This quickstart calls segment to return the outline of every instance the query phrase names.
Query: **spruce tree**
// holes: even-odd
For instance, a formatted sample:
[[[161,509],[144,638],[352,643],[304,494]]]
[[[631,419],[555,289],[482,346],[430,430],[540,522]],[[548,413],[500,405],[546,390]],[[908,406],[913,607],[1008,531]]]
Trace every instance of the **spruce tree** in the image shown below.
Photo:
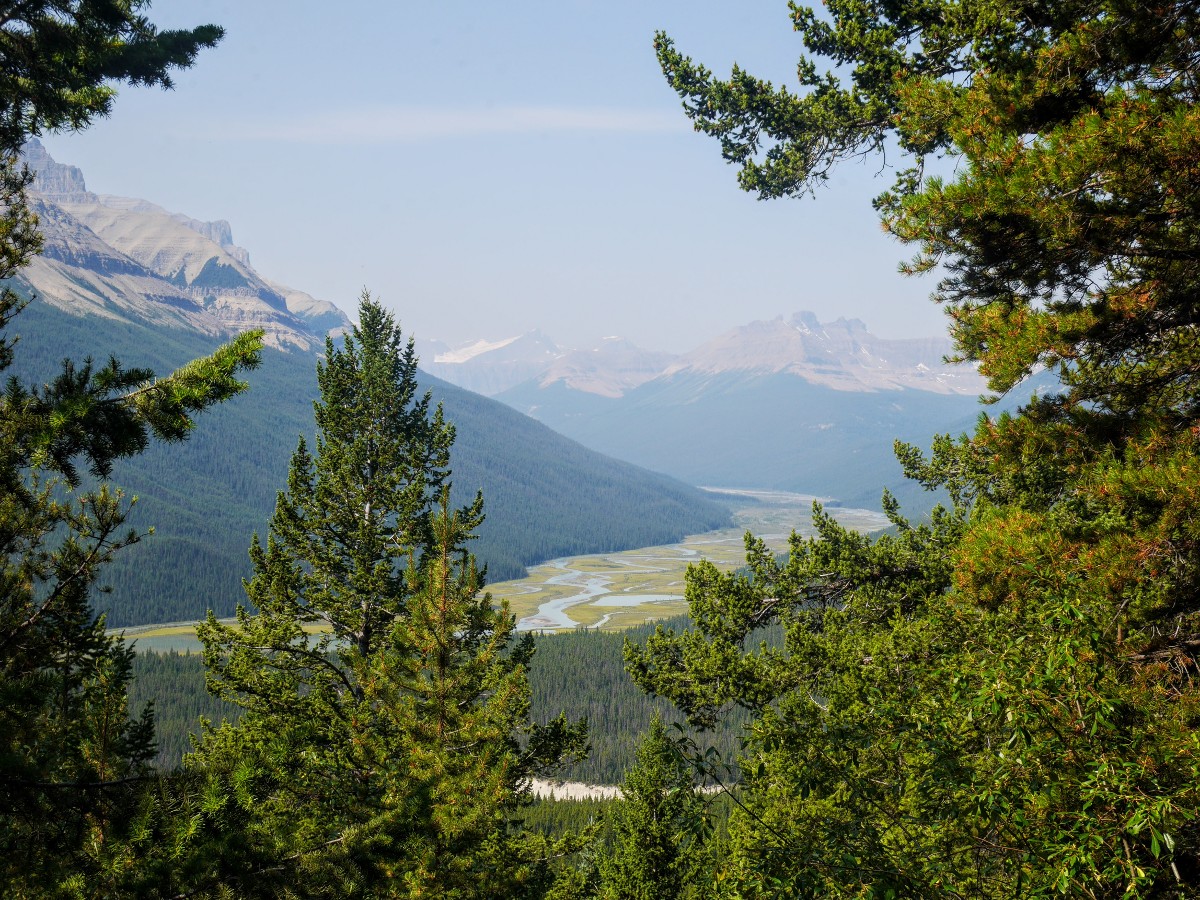
[[[677,900],[689,895],[706,860],[701,829],[701,801],[695,793],[691,767],[678,753],[668,738],[662,720],[656,716],[638,749],[636,764],[627,774],[621,788],[622,794],[609,817],[612,845],[599,859],[600,895],[605,900]]]
[[[209,730],[192,765],[246,786],[253,803],[220,814],[244,821],[249,856],[220,876],[239,894],[336,890],[341,896],[508,896],[543,870],[508,832],[507,819],[524,794],[528,775],[582,744],[583,734],[560,721],[542,729],[529,726],[526,668],[533,643],[513,640],[515,620],[481,591],[482,577],[464,546],[482,519],[482,499],[457,509],[449,503],[449,453],[455,432],[417,387],[415,354],[390,315],[364,292],[356,325],[340,347],[328,340],[325,361],[318,366],[317,436],[315,454],[302,441],[293,457],[286,491],[280,493],[265,547],[256,537],[250,551],[255,571],[233,627],[210,617],[201,627],[210,690],[247,710],[237,724]]]
[[[0,148],[13,156],[27,139],[49,130],[79,130],[109,113],[116,94],[115,83],[172,87],[171,70],[191,67],[199,50],[213,46],[224,36],[221,27],[206,24],[192,29],[160,31],[145,14],[150,0],[30,0],[4,3],[0,25]]]

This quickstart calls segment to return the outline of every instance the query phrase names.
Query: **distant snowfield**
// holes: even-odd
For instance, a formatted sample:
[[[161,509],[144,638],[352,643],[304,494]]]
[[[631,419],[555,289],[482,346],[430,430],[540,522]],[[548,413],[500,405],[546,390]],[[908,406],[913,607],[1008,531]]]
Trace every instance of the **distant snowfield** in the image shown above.
[[[493,342],[481,340],[462,348],[437,354],[433,360],[438,363],[461,364],[483,354],[504,348],[518,339],[517,336]]]
[[[621,788],[617,786],[588,784],[586,783],[533,778],[531,782],[532,793],[540,799],[561,800],[596,800],[615,799],[621,797]],[[702,794],[713,794],[723,789],[716,785],[708,785],[699,789]]]
[[[580,800],[613,799],[620,796],[621,792],[620,787],[604,785],[594,785],[578,782],[562,781],[533,778],[532,783],[532,792],[537,798],[556,800]]]

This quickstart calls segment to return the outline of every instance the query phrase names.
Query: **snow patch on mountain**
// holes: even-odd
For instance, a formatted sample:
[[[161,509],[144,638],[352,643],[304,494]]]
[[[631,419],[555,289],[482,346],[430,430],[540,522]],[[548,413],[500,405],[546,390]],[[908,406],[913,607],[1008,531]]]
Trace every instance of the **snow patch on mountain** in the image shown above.
[[[478,340],[466,346],[438,354],[434,358],[434,362],[441,364],[463,364],[481,355],[493,352],[508,346],[520,339],[519,335],[497,341]]]

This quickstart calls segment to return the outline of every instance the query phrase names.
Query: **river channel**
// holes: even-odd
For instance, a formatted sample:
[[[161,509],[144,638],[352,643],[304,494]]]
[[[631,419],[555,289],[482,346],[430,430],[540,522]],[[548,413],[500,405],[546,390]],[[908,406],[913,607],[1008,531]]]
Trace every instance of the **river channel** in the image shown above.
[[[748,531],[760,536],[773,551],[784,552],[793,527],[802,534],[809,533],[813,496],[777,491],[719,490],[737,505],[734,528],[688,537],[679,543],[608,554],[595,554],[557,559],[531,568],[526,578],[490,587],[495,598],[507,600],[518,621],[518,630],[551,632],[579,628],[615,628],[631,626],[685,612],[684,585],[687,566],[703,559],[726,571],[744,564],[744,535]],[[882,514],[869,510],[835,508],[828,510],[849,527],[869,531],[888,525]]]

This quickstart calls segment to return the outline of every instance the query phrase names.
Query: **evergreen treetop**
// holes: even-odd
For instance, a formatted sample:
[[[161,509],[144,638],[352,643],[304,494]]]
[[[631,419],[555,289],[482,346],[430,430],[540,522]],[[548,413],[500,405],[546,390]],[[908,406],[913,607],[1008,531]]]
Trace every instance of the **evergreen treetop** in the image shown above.
[[[599,859],[600,888],[599,896],[608,900],[680,900],[699,881],[704,866],[715,862],[706,857],[701,827],[701,802],[695,792],[691,769],[669,740],[662,720],[656,716],[638,748],[636,764],[627,774],[622,784],[620,800],[615,802],[609,815],[613,847]]]
[[[244,852],[222,870],[219,881],[242,895],[336,891],[342,896],[514,896],[550,876],[537,840],[509,831],[508,818],[527,794],[529,776],[582,751],[586,730],[561,718],[541,727],[530,724],[527,670],[532,640],[514,640],[515,621],[504,606],[494,608],[466,546],[482,518],[482,499],[455,510],[449,504],[449,453],[454,431],[416,386],[416,359],[390,314],[364,293],[358,323],[339,347],[330,342],[319,371],[316,454],[300,441],[264,547],[256,537],[250,549],[255,575],[245,586],[253,608],[239,607],[236,626],[223,624],[212,614],[199,628],[211,692],[247,710],[239,722],[208,731],[191,763],[204,778],[243,784],[244,794],[215,789],[214,829],[242,829]]]
[[[116,93],[113,83],[172,87],[171,70],[190,67],[201,49],[214,47],[224,34],[219,26],[206,25],[191,29],[161,31],[142,13],[150,6],[149,0],[11,0],[0,5],[0,148],[13,155],[27,139],[48,130],[81,129],[109,113]]]

